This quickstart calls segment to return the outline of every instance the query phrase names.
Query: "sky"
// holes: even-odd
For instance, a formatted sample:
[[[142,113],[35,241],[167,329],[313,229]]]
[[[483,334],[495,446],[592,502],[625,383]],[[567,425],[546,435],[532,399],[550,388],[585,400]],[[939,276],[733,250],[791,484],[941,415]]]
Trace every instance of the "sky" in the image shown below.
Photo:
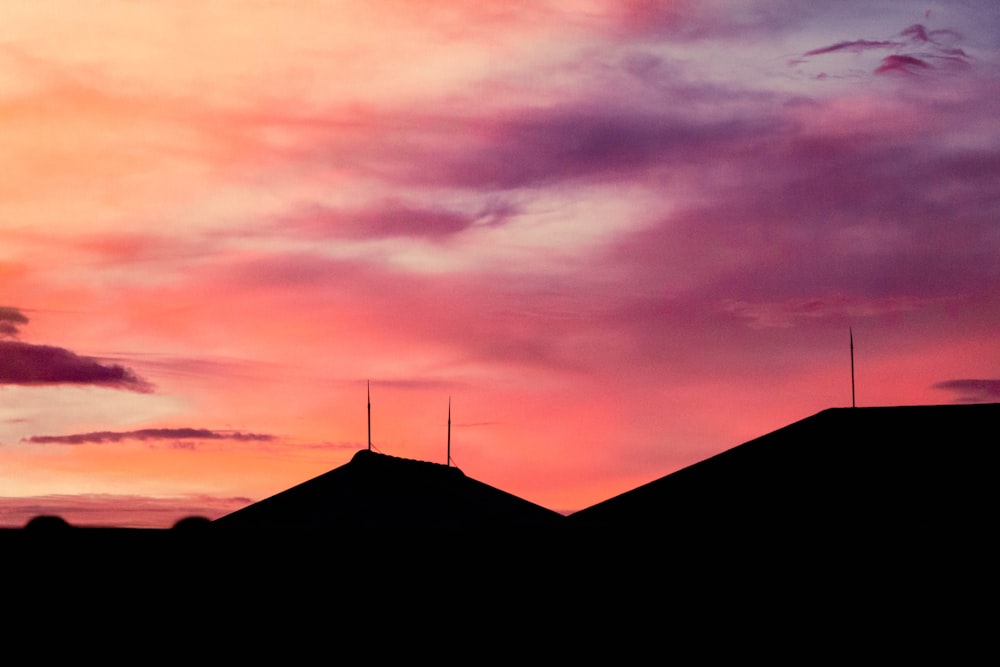
[[[583,509],[827,408],[851,406],[853,386],[857,406],[1000,402],[1000,5],[992,1],[513,0],[209,0],[5,0],[0,41],[0,526],[18,527],[39,514],[57,514],[78,526],[169,527],[186,516],[216,518],[345,464],[370,442],[382,454],[447,464],[447,455],[468,476],[561,513]]]

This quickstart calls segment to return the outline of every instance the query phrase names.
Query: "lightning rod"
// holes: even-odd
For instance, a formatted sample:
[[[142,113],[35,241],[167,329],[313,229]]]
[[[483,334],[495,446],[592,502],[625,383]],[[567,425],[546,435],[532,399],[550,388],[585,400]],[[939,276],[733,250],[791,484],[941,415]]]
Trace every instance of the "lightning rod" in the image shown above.
[[[852,408],[856,407],[855,398],[855,382],[854,359],[854,354],[853,333],[851,328],[849,328],[850,342],[851,371],[851,386],[852,404]]]

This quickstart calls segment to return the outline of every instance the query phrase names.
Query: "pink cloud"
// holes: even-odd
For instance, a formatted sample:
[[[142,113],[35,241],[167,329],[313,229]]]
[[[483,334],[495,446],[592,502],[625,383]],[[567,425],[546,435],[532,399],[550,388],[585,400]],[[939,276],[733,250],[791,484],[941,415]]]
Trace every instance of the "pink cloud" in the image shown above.
[[[204,237],[190,238],[180,238],[172,235],[143,232],[139,233],[114,231],[97,234],[81,234],[66,244],[68,247],[82,251],[99,263],[118,267],[137,264],[167,263],[205,256],[214,251],[212,239]]]
[[[891,55],[884,58],[881,66],[875,70],[875,74],[884,74],[894,72],[912,73],[924,69],[929,69],[930,65],[925,61],[913,56],[903,55]]]
[[[422,275],[367,262],[338,260],[305,253],[270,253],[244,258],[225,267],[225,273],[206,280],[220,289],[220,298],[241,309],[250,308],[273,313],[273,308],[288,309],[288,317],[301,317],[292,304],[311,302],[320,316],[319,324],[338,322],[337,330],[348,340],[373,336],[371,345],[385,345],[394,350],[446,342],[462,352],[459,356],[471,360],[546,366],[565,366],[557,341],[550,335],[539,336],[539,330],[571,333],[577,319],[548,318],[545,301],[553,283],[541,273],[535,277],[518,270],[516,278],[501,268],[471,272]],[[281,330],[293,336],[330,337],[314,326],[294,328],[279,322]],[[257,333],[266,334],[270,329],[260,328]]]

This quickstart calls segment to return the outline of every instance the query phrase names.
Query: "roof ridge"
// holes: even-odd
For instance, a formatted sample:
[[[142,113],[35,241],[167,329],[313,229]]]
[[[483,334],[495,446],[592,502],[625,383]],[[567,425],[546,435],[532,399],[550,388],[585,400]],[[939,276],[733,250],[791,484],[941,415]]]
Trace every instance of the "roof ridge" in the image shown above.
[[[383,459],[409,464],[417,464],[454,470],[464,475],[460,469],[455,466],[417,459],[397,456],[369,450],[362,449],[355,453],[351,460],[352,462],[366,459],[373,460],[378,460],[374,457],[380,457]]]

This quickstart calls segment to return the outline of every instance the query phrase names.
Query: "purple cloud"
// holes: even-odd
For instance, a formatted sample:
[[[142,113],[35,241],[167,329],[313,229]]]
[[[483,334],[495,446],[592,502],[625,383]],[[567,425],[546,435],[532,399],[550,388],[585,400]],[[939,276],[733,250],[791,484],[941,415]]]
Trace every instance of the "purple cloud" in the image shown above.
[[[890,50],[896,52],[883,58],[879,67],[874,70],[874,74],[887,74],[894,73],[911,74],[934,68],[928,60],[935,60],[947,65],[968,65],[968,57],[963,50],[952,46],[956,42],[961,39],[961,35],[955,31],[946,29],[929,31],[921,24],[914,24],[901,31],[900,36],[906,38],[906,41],[884,40],[868,40],[864,39],[839,42],[835,44],[807,51],[801,57],[790,60],[788,64],[793,66],[803,63],[808,57],[836,53],[848,53],[859,54],[869,51]],[[920,52],[908,52],[907,49],[920,49]]]
[[[515,103],[496,107],[480,105],[471,93],[464,105],[448,99],[420,108],[374,110],[351,122],[356,131],[343,132],[344,109],[333,107],[303,115],[283,107],[267,108],[236,123],[242,132],[256,135],[258,128],[283,127],[294,139],[288,148],[254,155],[280,161],[293,157],[299,164],[345,165],[356,178],[381,181],[395,190],[417,186],[449,187],[494,194],[497,190],[534,189],[562,183],[619,182],[684,167],[704,152],[719,153],[735,144],[751,152],[761,135],[772,133],[775,113],[783,100],[778,93],[730,89],[722,84],[689,80],[679,68],[639,48],[615,56],[611,64],[582,55],[552,71],[553,76],[592,77],[554,102],[526,105]],[[473,225],[500,224],[510,213],[497,214],[493,203],[480,210],[463,210],[404,201],[385,200],[361,209],[321,208],[295,212],[281,223],[283,230],[327,238],[382,238],[408,236],[444,239]],[[670,99],[683,100],[682,104],[664,103]]]
[[[311,206],[278,223],[282,232],[298,234],[311,238],[379,239],[401,237],[442,239],[459,233],[477,225],[496,226],[504,223],[516,210],[511,205],[492,203],[475,213],[461,213],[443,208],[414,205],[395,199],[388,199],[364,209],[350,210],[321,206]]]
[[[850,297],[846,295],[833,293],[788,299],[782,302],[767,302],[755,303],[733,300],[723,300],[721,310],[747,321],[752,328],[792,327],[807,318],[863,318],[882,314],[912,311],[936,303],[936,299],[921,299],[905,296],[880,298]]]
[[[28,323],[28,319],[19,309],[11,307],[0,306],[0,338],[16,338],[20,331],[20,326]]]
[[[604,29],[624,39],[632,41],[669,38],[674,44],[709,39],[770,35],[796,23],[800,15],[795,7],[761,7],[761,3],[717,3],[689,0],[649,0],[627,1],[616,0],[605,5],[602,23]]]
[[[863,40],[855,40],[853,41],[845,41],[824,47],[805,52],[803,56],[812,56],[845,51],[852,53],[860,53],[864,51],[875,49],[893,48],[901,46],[902,43],[884,40],[879,41]]]
[[[771,129],[772,118],[765,114],[764,119],[744,117],[707,119],[672,111],[623,110],[619,104],[583,101],[554,108],[513,111],[491,119],[456,119],[449,124],[451,140],[434,154],[415,155],[400,167],[404,172],[393,176],[409,182],[467,188],[532,188],[563,182],[600,180],[604,182],[627,181],[650,169],[685,166],[706,153],[715,153],[735,143],[755,144],[760,136]]]
[[[936,383],[933,388],[954,392],[958,394],[956,402],[965,403],[991,402],[1000,401],[1000,379],[958,379]]]
[[[1000,380],[994,379],[960,379],[936,383],[932,388],[955,392],[959,395],[955,402],[963,403],[992,402],[1000,400]]]
[[[903,30],[900,34],[904,36],[909,36],[913,41],[922,42],[926,42],[931,41],[925,27],[920,24],[915,24]]]
[[[580,367],[580,339],[602,327],[658,346],[671,320],[697,321],[706,328],[740,321],[752,327],[825,325],[829,320],[923,311],[944,303],[943,298],[991,291],[1000,280],[994,205],[1000,195],[1000,159],[987,147],[949,141],[950,133],[971,125],[997,89],[987,84],[960,98],[915,89],[928,104],[901,115],[876,110],[863,122],[829,102],[740,94],[719,102],[713,115],[678,108],[659,111],[596,100],[566,101],[557,107],[508,112],[493,119],[466,117],[447,124],[452,138],[432,153],[406,154],[399,164],[411,181],[421,179],[449,186],[575,184],[595,179],[628,181],[653,173],[667,193],[676,181],[698,196],[667,214],[657,214],[615,237],[611,246],[580,262],[582,280],[561,284],[521,268],[516,280],[500,272],[435,284],[432,279],[316,255],[266,255],[234,267],[242,284],[314,290],[323,306],[348,313],[364,308],[367,321],[380,322],[377,303],[389,304],[384,327],[440,340],[444,329],[469,358],[569,369]],[[663,288],[669,299],[595,292],[588,277],[607,268],[641,290]],[[687,98],[695,109],[707,108],[714,91],[706,85]],[[651,58],[643,75],[669,86],[670,82]],[[337,285],[362,282],[363,303]],[[439,315],[442,301],[453,305]],[[555,315],[570,310],[572,319]]]
[[[738,302],[802,304],[819,295],[842,294],[852,303],[918,303],[947,294],[982,292],[1000,281],[993,203],[1000,194],[1000,160],[978,151],[943,151],[937,159],[926,159],[935,152],[930,142],[910,146],[892,141],[870,141],[867,146],[853,137],[776,137],[768,150],[733,161],[754,177],[745,184],[714,188],[703,204],[681,210],[639,230],[621,235],[609,250],[611,261],[635,268],[636,280],[666,285],[693,281],[710,301],[713,293]],[[950,204],[949,192],[969,192],[961,209]]]
[[[961,35],[956,31],[949,29],[938,29],[929,31],[921,24],[914,24],[903,30],[899,35],[909,37],[911,42],[919,44],[926,43],[930,43],[943,46],[947,43],[953,43],[961,39]]]
[[[247,433],[236,431],[221,431],[193,428],[151,428],[120,432],[106,431],[58,436],[34,436],[22,439],[22,441],[37,444],[95,444],[114,443],[133,440],[145,441],[154,440],[226,440],[246,442],[269,442],[275,440],[274,436],[265,434]]]
[[[36,345],[13,341],[0,341],[0,384],[31,385],[58,385],[63,384],[96,385],[145,393],[152,392],[152,386],[129,369],[116,364],[106,365],[94,358],[81,356],[62,348],[44,345]]]

